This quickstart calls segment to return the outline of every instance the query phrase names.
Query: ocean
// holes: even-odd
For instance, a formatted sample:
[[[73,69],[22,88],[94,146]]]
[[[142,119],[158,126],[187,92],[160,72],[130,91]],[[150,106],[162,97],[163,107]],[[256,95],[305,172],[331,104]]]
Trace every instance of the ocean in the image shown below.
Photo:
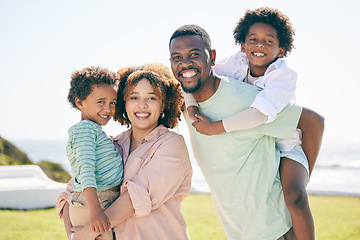
[[[309,194],[318,195],[332,195],[355,196],[360,196],[360,146],[357,144],[351,144],[324,142],[307,188]],[[43,160],[59,163],[70,173],[70,166],[67,159],[65,150],[66,144],[66,140],[15,140],[10,141],[17,146],[20,150],[24,151],[31,160],[36,163]],[[209,189],[197,164],[192,154],[191,147],[188,143],[190,157],[193,167],[192,192],[210,193]]]

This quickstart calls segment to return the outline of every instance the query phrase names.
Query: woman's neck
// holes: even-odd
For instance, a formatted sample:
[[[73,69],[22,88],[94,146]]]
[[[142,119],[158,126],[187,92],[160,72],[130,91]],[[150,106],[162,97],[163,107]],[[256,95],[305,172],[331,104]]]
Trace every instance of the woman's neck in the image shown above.
[[[132,132],[130,138],[130,153],[134,150],[141,144],[143,140],[153,129],[145,131],[140,130],[136,129],[132,129]]]

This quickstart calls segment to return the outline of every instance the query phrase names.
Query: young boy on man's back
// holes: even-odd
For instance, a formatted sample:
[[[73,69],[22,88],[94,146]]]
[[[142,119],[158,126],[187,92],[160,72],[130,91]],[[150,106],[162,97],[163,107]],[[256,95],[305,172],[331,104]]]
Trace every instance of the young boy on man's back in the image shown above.
[[[291,70],[282,58],[291,52],[293,45],[293,39],[294,31],[288,17],[276,9],[263,8],[248,10],[244,16],[239,20],[234,31],[235,42],[241,46],[241,51],[216,64],[214,70],[219,75],[224,75],[256,86],[263,89],[257,96],[250,108],[228,118],[213,123],[199,113],[195,103],[188,94],[184,94],[190,118],[196,121],[193,125],[199,133],[211,135],[252,128],[264,123],[272,122],[276,116],[295,96],[297,73]],[[307,145],[306,139],[310,137],[306,135],[302,136],[303,144],[303,150],[301,146],[301,132],[300,129],[291,140],[278,140],[278,146],[282,153],[280,172],[285,201],[292,217],[294,232],[297,240],[306,239],[314,239],[314,224],[307,197],[306,186],[311,172],[315,164],[318,152],[312,152],[312,147]]]

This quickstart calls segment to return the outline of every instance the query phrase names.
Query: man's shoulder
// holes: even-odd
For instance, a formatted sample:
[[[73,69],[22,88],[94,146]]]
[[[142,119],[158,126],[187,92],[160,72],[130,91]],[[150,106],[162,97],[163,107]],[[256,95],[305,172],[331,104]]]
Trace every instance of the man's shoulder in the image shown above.
[[[222,79],[221,80],[221,85],[223,85],[223,87],[227,87],[234,90],[248,91],[249,90],[257,91],[260,89],[250,84],[246,83],[245,83],[242,81],[237,80],[233,78],[224,76],[222,76],[218,78]]]

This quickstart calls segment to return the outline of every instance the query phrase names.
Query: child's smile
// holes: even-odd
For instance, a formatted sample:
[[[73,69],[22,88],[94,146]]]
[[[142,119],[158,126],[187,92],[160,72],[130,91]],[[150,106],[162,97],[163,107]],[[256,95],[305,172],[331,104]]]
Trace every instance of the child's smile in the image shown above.
[[[117,98],[117,88],[115,85],[103,84],[93,86],[93,89],[90,95],[87,96],[85,100],[81,101],[79,108],[81,111],[81,120],[90,120],[99,124],[100,125],[106,125],[113,115],[115,111],[115,107]]]
[[[271,25],[259,22],[254,24],[250,27],[245,39],[245,43],[241,44],[242,51],[245,52],[249,62],[251,73],[255,77],[264,75],[265,72],[269,65],[274,62],[278,58],[284,56],[284,49],[279,47],[279,42],[276,31]]]
[[[257,57],[262,57],[266,55],[267,54],[262,53],[254,52],[252,54],[256,56]]]

